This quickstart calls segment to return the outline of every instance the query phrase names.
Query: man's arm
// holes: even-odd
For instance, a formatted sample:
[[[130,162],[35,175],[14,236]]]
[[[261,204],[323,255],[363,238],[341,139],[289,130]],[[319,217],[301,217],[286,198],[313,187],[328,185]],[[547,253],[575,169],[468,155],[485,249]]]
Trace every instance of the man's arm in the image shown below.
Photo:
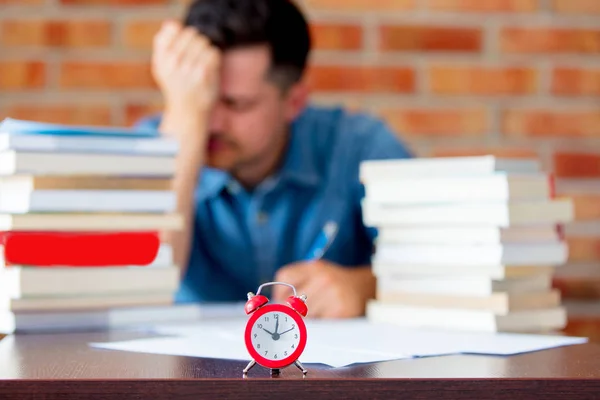
[[[365,254],[356,260],[356,266],[343,266],[324,260],[301,262],[285,266],[278,271],[275,280],[293,284],[298,291],[307,295],[310,302],[310,313],[312,317],[331,318],[349,318],[364,315],[367,301],[375,297],[376,289],[376,279],[372,272],[369,255]],[[350,171],[357,176],[352,176],[352,197],[349,202],[358,210],[358,217],[362,218],[361,200],[364,195],[364,190],[358,178],[358,166],[364,161],[374,159],[412,158],[411,153],[395,134],[383,122],[367,117],[359,116],[345,119],[343,131],[351,133],[347,135],[352,151],[346,152],[352,156],[350,158],[336,161],[347,163]],[[375,237],[375,231],[362,225],[362,231],[357,235],[372,244]],[[274,287],[274,298],[283,302],[289,293],[282,287]]]
[[[192,27],[184,28],[178,23],[167,21],[155,37],[152,62],[152,72],[162,92],[166,105],[159,129],[162,134],[178,138],[180,150],[177,156],[173,189],[176,193],[177,203],[177,211],[184,219],[183,230],[166,232],[163,240],[173,246],[174,262],[180,267],[183,275],[189,261],[195,212],[194,195],[200,172],[204,164],[207,135],[208,114],[217,95],[218,69],[220,56],[217,50]]]
[[[175,176],[172,183],[177,203],[176,212],[183,217],[184,225],[181,230],[165,232],[163,240],[172,246],[173,251],[174,263],[180,267],[181,275],[184,274],[189,261],[191,243],[193,235],[193,228],[195,213],[195,198],[194,194],[197,186],[200,171],[204,163],[204,156],[193,148],[182,145],[176,160]],[[206,138],[206,117],[201,115],[191,117],[192,113],[184,113],[180,117],[180,112],[166,109],[159,130],[163,132],[178,132],[189,136],[195,134],[202,138]]]

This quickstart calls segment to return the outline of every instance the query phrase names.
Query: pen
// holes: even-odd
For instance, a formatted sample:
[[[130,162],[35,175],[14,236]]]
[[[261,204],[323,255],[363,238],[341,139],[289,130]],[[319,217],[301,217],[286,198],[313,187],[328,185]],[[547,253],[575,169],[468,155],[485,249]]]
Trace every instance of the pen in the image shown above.
[[[313,245],[307,255],[305,259],[307,261],[313,261],[322,258],[326,251],[330,247],[336,236],[338,231],[338,224],[333,221],[328,221],[324,226],[322,230],[317,237]]]

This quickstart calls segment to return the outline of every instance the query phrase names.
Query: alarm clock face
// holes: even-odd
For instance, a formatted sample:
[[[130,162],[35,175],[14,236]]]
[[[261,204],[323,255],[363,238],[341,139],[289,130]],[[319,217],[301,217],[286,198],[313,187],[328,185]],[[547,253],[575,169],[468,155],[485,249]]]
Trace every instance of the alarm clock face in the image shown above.
[[[246,328],[246,346],[249,352],[256,362],[268,368],[280,368],[291,364],[298,359],[305,347],[306,341],[306,329],[302,317],[293,309],[285,305],[275,304],[264,306],[252,314]]]

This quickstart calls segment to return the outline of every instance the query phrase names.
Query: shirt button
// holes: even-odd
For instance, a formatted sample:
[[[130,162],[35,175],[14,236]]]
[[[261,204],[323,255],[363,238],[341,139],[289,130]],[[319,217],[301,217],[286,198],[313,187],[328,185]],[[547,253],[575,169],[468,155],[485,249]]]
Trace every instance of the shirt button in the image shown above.
[[[268,217],[267,213],[260,211],[257,215],[257,221],[259,224],[263,224],[267,222],[268,221]]]
[[[241,191],[241,187],[238,183],[234,181],[230,181],[229,183],[228,181],[227,187],[228,191],[233,195],[236,195]]]

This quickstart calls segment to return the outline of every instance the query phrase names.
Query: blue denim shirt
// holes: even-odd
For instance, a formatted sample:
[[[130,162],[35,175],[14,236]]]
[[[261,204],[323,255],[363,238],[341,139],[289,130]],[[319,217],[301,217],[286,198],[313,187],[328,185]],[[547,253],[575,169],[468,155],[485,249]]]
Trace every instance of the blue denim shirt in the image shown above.
[[[322,258],[349,267],[369,264],[376,232],[363,225],[360,201],[364,195],[364,189],[358,180],[359,164],[364,160],[412,157],[410,152],[384,122],[366,114],[346,112],[342,109],[310,106],[291,125],[291,141],[282,168],[273,176],[264,181],[250,193],[224,171],[206,167],[201,172],[195,196],[196,205],[194,234],[189,264],[176,297],[176,302],[227,301],[244,301],[249,290],[255,292],[259,285],[273,279],[277,269],[289,263],[303,260],[326,223],[332,220],[338,223],[338,234]],[[140,122],[139,127],[157,128],[161,117],[150,117]]]

